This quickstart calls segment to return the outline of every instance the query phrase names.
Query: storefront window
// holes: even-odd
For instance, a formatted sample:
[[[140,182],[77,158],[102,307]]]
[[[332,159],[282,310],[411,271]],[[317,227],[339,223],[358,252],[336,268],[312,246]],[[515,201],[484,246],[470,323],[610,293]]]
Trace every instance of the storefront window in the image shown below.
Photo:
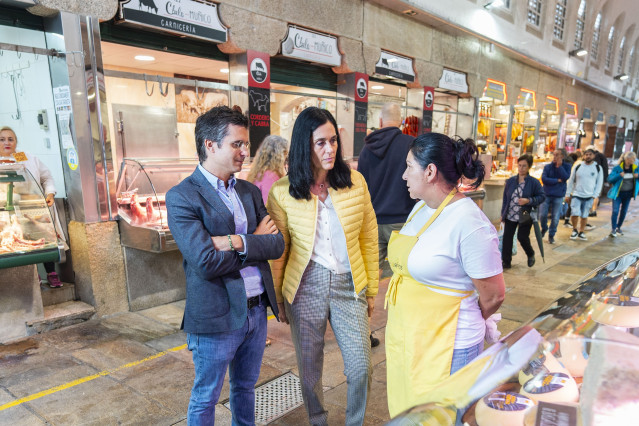
[[[373,80],[369,82],[370,91],[368,99],[368,106],[367,127],[368,131],[374,131],[379,129],[381,113],[384,104],[390,102],[399,105],[401,109],[401,128],[404,133],[415,136],[419,135],[422,111],[418,105],[421,100],[422,95],[418,96],[414,96],[414,102],[409,102],[408,98],[411,98],[409,91],[405,86],[386,82],[378,82]]]
[[[443,133],[450,137],[457,136],[464,138],[471,138],[473,134],[473,119],[474,99],[470,98],[460,98],[458,95],[439,92],[436,91],[434,99],[433,122],[433,132]],[[481,148],[485,151],[485,145]]]
[[[312,106],[329,110],[337,120],[337,100],[336,92],[276,83],[271,83],[271,101],[270,105],[271,119],[271,134],[282,136],[290,142],[293,126],[298,115],[306,108]]]
[[[110,128],[115,136],[113,140],[114,164],[119,165],[123,158],[197,158],[194,135],[195,121],[199,115],[218,105],[230,105],[235,89],[228,84],[228,63],[215,60],[104,42],[102,44]]]
[[[0,92],[2,96],[2,108],[0,108],[0,127],[8,126],[14,130],[18,141],[16,152],[25,152],[27,157],[36,157],[49,168],[53,176],[57,192],[56,197],[62,198],[66,197],[61,157],[61,145],[58,129],[59,123],[65,126],[60,130],[67,136],[62,140],[64,146],[73,148],[73,140],[69,130],[71,95],[68,84],[60,88],[60,102],[54,102],[50,65],[55,61],[62,63],[66,59],[19,51],[9,47],[20,45],[43,50],[47,48],[44,32],[14,27],[0,26],[0,37],[6,50],[0,50]],[[68,81],[68,75],[65,70],[64,80]],[[73,54],[67,60],[73,61]]]

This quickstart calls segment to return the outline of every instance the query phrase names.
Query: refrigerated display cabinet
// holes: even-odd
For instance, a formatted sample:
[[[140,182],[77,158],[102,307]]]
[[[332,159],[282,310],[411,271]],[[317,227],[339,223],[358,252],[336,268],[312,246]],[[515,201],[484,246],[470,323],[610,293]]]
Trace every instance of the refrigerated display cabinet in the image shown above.
[[[423,404],[414,407],[390,420],[389,425],[442,425],[455,424],[457,409],[462,413],[462,424],[483,426],[488,425],[613,425],[636,424],[639,415],[639,249],[614,259],[593,271],[571,287],[565,294],[536,315],[533,319],[488,348],[469,364],[448,378],[424,397]]]
[[[165,200],[165,194],[171,188],[193,173],[198,164],[198,159],[139,159],[125,158],[122,162],[116,186],[121,245],[155,253],[177,250],[177,246],[168,227]]]
[[[7,268],[46,262],[57,262],[64,261],[64,245],[58,240],[51,212],[45,201],[45,197],[39,185],[23,164],[0,164],[0,268]]]

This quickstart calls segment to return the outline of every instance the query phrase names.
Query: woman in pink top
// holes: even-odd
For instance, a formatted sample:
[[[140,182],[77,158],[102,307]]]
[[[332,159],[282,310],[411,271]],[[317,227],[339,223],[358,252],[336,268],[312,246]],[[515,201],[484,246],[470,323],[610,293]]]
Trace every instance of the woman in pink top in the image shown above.
[[[255,184],[261,190],[264,203],[266,205],[269,192],[272,185],[283,176],[286,174],[285,166],[287,161],[289,144],[287,140],[277,135],[269,135],[263,141],[254,160],[246,180]]]

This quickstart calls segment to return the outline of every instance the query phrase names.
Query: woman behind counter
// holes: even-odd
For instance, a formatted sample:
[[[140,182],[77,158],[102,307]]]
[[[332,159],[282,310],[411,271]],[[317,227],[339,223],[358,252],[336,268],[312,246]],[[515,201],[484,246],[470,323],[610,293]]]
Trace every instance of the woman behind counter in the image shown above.
[[[254,160],[246,180],[256,185],[262,193],[262,197],[265,205],[267,204],[268,195],[271,188],[274,183],[286,174],[286,165],[288,154],[288,142],[285,138],[275,135],[269,135],[262,142]]]
[[[544,202],[545,196],[542,186],[537,179],[529,175],[529,171],[533,163],[533,157],[529,154],[524,154],[518,158],[518,174],[508,179],[505,183],[501,214],[501,219],[504,224],[502,255],[503,268],[511,268],[513,237],[517,229],[517,239],[527,255],[527,266],[532,267],[535,263],[535,253],[530,241],[530,231],[533,224],[532,218],[529,216],[533,208]]]
[[[363,425],[372,374],[368,316],[372,314],[375,296],[378,290],[378,263],[377,224],[369,193],[362,175],[355,171],[351,171],[342,158],[342,150],[335,120],[328,111],[310,106],[301,112],[295,122],[292,134],[289,161],[289,175],[274,183],[268,198],[268,212],[285,238],[286,246],[283,257],[271,263],[281,322],[290,323],[292,338],[296,351],[304,403],[311,425],[326,425],[328,414],[324,406],[322,381],[324,337],[329,320],[342,354],[347,385],[346,425]]]
[[[498,236],[495,228],[474,202],[456,190],[462,176],[472,181],[475,188],[481,184],[484,176],[483,164],[477,158],[477,148],[471,140],[454,140],[442,134],[430,133],[418,137],[412,144],[406,161],[407,167],[404,175],[411,197],[419,200],[401,231],[393,233],[389,242],[388,257],[393,273],[386,297],[388,312],[386,333],[387,382],[389,412],[392,417],[423,401],[422,397],[447,377],[468,363],[482,351],[485,332],[485,319],[497,311],[503,300],[505,288],[498,247]]]
[[[9,160],[23,164],[40,186],[40,188],[45,196],[46,203],[49,208],[53,206],[52,215],[56,232],[60,239],[65,242],[64,234],[61,230],[57,213],[54,204],[54,199],[56,192],[53,176],[48,168],[36,157],[31,155],[26,155],[27,159],[23,161],[16,161],[12,155],[16,153],[17,141],[17,137],[12,128],[5,126],[0,129],[0,160]],[[55,270],[55,266],[54,262],[46,262],[43,264],[47,275],[47,280],[50,286],[55,288],[63,286]]]

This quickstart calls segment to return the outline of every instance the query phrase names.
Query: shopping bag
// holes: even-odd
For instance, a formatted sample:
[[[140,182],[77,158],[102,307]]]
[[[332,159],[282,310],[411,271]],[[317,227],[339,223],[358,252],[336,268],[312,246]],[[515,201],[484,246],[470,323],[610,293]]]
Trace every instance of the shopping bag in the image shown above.
[[[499,241],[499,245],[498,247],[500,252],[502,252],[503,248],[503,240],[504,228],[504,224],[502,221],[498,232]],[[516,231],[513,237],[512,254],[512,255],[516,255],[517,253],[517,248]]]

